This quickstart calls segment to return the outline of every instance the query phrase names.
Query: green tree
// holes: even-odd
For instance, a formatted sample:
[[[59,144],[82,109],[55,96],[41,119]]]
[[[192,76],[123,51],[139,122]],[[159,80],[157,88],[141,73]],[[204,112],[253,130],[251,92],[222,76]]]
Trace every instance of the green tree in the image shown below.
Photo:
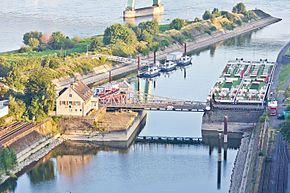
[[[114,44],[119,41],[122,41],[127,44],[132,45],[137,42],[137,39],[135,34],[132,29],[131,30],[128,26],[119,24],[113,24],[113,25],[107,28],[106,29],[104,35],[103,41],[105,45]]]
[[[42,33],[40,32],[35,31],[33,32],[28,32],[24,34],[23,39],[24,44],[29,45],[29,41],[31,38],[35,38],[35,39],[39,40],[42,35]]]
[[[35,38],[30,38],[28,41],[28,45],[34,49],[38,47],[39,45],[39,40]]]
[[[145,30],[152,35],[157,35],[159,32],[159,26],[157,22],[155,21],[147,21],[145,22],[141,22],[138,26],[142,31]]]
[[[206,20],[212,19],[213,16],[212,16],[211,12],[207,10],[208,11],[205,11],[202,17],[205,21]]]
[[[247,11],[246,6],[242,3],[241,2],[237,4],[233,7],[232,12],[235,13],[243,14],[247,13]]]
[[[143,30],[141,36],[141,41],[144,41],[150,44],[151,43],[153,42],[153,35],[152,35],[148,32],[145,30]]]
[[[25,92],[26,96],[27,106],[29,106],[28,113],[28,114],[31,120],[34,116],[35,117],[37,121],[41,121],[49,112],[50,111],[54,109],[54,105],[56,96],[55,87],[52,82],[53,76],[49,72],[49,70],[48,70],[44,68],[44,69],[39,70],[31,75],[27,82]]]
[[[178,18],[174,19],[170,24],[170,29],[174,29],[179,30],[186,25],[186,21],[182,19]]]
[[[16,154],[14,150],[11,150],[7,148],[3,148],[1,149],[0,150],[0,168],[6,172],[14,167],[16,164],[17,163]]]
[[[218,8],[214,8],[212,12],[212,14],[214,17],[218,17],[221,16],[221,13]]]
[[[66,39],[65,35],[61,32],[53,32],[51,36],[52,38],[52,40],[50,44],[51,45],[53,49],[58,49],[65,48],[66,45],[65,44]]]
[[[133,46],[129,45],[128,45],[125,43],[121,41],[119,41],[115,43],[112,47],[112,54],[114,55],[126,57],[131,56],[135,54],[135,50]]]
[[[96,38],[98,37],[94,38],[93,38],[91,43],[89,47],[90,47],[90,51],[91,49],[92,51],[96,49],[100,46],[102,45],[102,43],[100,39],[101,38]]]
[[[26,110],[26,108],[25,103],[21,100],[14,98],[16,97],[10,96],[9,99],[9,115],[11,115],[17,118],[18,119],[22,118],[22,117],[24,114]]]

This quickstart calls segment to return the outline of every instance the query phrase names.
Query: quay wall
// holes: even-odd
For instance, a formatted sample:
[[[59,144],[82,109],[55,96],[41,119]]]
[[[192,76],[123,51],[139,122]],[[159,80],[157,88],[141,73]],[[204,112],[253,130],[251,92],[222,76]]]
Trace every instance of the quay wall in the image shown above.
[[[214,109],[213,111],[209,111],[205,113],[202,119],[202,122],[205,123],[223,122],[224,120],[224,116],[228,116],[228,120],[229,122],[244,123],[257,123],[259,119],[259,117],[263,114],[264,110],[259,110],[235,109],[230,109],[226,110],[222,109]]]
[[[121,131],[115,131],[103,133],[99,132],[93,132],[85,134],[85,133],[67,134],[62,135],[63,138],[67,140],[77,141],[98,142],[105,145],[106,144],[110,145],[111,143],[115,143],[120,142],[124,144],[125,142],[128,146],[132,142],[140,130],[146,119],[147,115],[147,111],[141,111],[135,119],[133,123],[130,127],[125,129]]]

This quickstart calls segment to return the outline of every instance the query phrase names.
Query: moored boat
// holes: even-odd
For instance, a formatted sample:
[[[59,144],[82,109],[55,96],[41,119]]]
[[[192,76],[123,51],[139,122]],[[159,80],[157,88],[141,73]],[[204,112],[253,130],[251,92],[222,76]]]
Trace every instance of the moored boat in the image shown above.
[[[177,65],[182,66],[186,66],[190,64],[191,64],[192,60],[192,58],[188,56],[184,56],[179,59],[181,60],[178,60]]]
[[[139,73],[139,77],[146,78],[152,78],[160,75],[160,68],[156,66],[151,66],[149,67],[148,68],[148,69],[140,74]]]
[[[161,71],[166,72],[172,71],[172,70],[176,69],[177,64],[175,62],[171,61],[167,61],[169,60],[165,61],[165,62],[161,67]]]

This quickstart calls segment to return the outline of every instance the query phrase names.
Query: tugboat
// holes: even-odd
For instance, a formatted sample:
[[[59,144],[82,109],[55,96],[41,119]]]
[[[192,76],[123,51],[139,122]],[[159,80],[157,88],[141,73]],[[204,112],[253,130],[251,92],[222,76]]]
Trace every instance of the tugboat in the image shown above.
[[[139,77],[144,78],[153,78],[160,75],[160,68],[157,66],[152,66],[148,67],[146,71],[145,71],[140,74],[139,73]]]
[[[191,64],[192,58],[188,56],[184,56],[183,58],[182,56],[180,60],[178,60],[177,65],[182,66],[186,66],[190,64]]]
[[[175,62],[171,61],[167,61],[169,60],[165,61],[165,62],[161,67],[161,71],[164,72],[168,72],[176,69],[177,64]]]

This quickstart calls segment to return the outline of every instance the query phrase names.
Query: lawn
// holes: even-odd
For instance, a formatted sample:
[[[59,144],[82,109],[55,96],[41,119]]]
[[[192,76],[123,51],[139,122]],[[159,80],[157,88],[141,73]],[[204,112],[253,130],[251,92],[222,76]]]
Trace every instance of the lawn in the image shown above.
[[[287,81],[290,73],[290,64],[284,64],[281,69],[279,76],[279,80],[277,88],[277,91],[282,90],[283,90],[283,88]]]

